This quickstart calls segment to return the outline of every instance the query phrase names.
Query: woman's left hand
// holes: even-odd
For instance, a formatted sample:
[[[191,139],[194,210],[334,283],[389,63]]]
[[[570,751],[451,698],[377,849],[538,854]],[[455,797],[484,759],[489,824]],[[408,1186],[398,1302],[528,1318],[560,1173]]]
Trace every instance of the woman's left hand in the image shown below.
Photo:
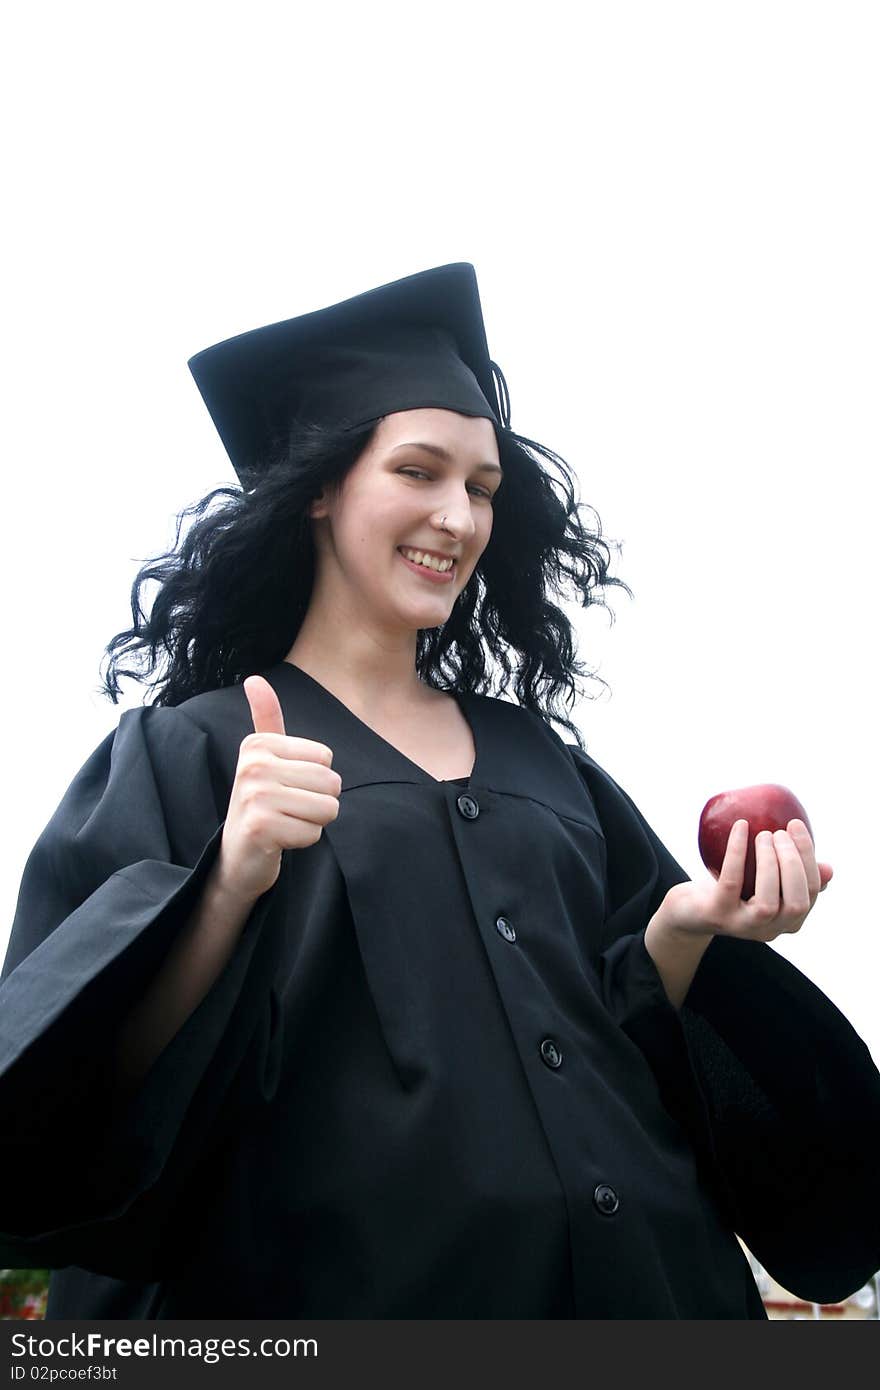
[[[756,879],[754,896],[745,902],[741,897],[749,831],[747,820],[737,820],[732,827],[720,873],[713,880],[675,884],[667,893],[657,915],[677,933],[708,937],[720,934],[769,943],[779,935],[798,931],[834,873],[829,863],[817,863],[810,833],[801,819],[789,820],[786,830],[763,831],[756,838]]]

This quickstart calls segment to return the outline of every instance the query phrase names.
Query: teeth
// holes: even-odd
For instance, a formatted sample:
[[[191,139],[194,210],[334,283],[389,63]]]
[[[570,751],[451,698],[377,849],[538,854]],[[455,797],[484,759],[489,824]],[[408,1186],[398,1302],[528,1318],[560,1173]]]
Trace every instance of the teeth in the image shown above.
[[[409,559],[416,563],[432,569],[439,573],[444,573],[451,569],[454,562],[450,559],[441,560],[417,550],[409,550],[403,549],[402,553]]]

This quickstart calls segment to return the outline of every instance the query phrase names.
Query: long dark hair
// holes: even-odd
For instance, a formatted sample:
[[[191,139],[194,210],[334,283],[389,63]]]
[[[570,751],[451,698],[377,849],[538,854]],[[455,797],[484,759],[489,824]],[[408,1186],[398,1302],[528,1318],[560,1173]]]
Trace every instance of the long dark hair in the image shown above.
[[[284,659],[293,644],[307,610],[314,582],[315,556],[308,507],[325,486],[338,488],[373,436],[376,423],[345,432],[299,423],[276,451],[252,488],[218,487],[177,515],[175,546],[139,569],[131,590],[132,627],[115,635],[106,647],[107,669],[98,692],[118,702],[120,676],[150,683],[156,705],[174,706],[201,692],[233,684]],[[583,608],[599,602],[614,617],[601,591],[607,586],[630,587],[609,574],[609,548],[594,510],[577,501],[575,483],[569,466],[549,448],[507,429],[495,428],[504,479],[495,497],[491,539],[445,625],[417,633],[416,664],[420,678],[435,688],[503,696],[511,686],[518,703],[568,729],[583,748],[579,729],[562,711],[584,694],[577,683],[585,677],[606,683],[576,659],[573,625],[551,598],[577,599]],[[148,614],[142,603],[144,587],[152,581],[159,585]],[[595,530],[586,525],[581,514],[589,509],[596,519]],[[135,668],[121,664],[134,656]]]

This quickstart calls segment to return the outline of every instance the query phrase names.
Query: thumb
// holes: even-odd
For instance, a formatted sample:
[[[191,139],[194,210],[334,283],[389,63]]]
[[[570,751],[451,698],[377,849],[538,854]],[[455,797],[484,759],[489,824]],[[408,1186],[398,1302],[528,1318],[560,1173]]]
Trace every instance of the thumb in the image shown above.
[[[252,675],[245,679],[243,687],[250,709],[254,725],[254,731],[260,733],[285,733],[283,714],[276,692],[269,682],[260,676]]]

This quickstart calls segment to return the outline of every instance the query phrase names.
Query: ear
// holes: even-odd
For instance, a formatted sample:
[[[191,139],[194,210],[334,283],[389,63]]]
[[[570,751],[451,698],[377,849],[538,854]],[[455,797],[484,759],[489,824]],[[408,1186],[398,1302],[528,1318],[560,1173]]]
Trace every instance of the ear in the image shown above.
[[[327,488],[324,487],[318,497],[309,502],[307,514],[312,520],[327,516],[328,503]]]

